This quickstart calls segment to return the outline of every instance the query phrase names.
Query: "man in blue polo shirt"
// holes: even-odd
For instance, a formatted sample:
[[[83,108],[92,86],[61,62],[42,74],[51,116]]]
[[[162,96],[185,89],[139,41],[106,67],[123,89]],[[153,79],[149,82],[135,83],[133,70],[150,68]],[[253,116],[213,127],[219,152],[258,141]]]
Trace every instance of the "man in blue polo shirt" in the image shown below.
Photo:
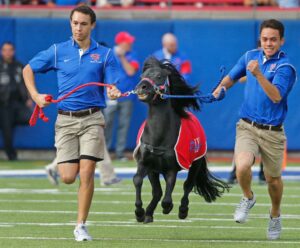
[[[296,70],[290,63],[284,52],[279,49],[284,43],[284,27],[282,23],[275,19],[271,19],[262,22],[260,29],[260,39],[262,49],[251,50],[244,54],[230,72],[222,81],[214,93],[217,94],[222,87],[231,88],[240,77],[247,76],[247,82],[245,86],[245,98],[240,111],[240,120],[237,124],[235,151],[235,161],[237,168],[237,178],[243,192],[243,196],[234,214],[234,220],[238,223],[245,223],[250,209],[254,206],[256,199],[251,187],[251,167],[254,163],[256,155],[260,152],[269,193],[271,200],[272,206],[270,210],[270,217],[267,232],[268,239],[276,239],[280,238],[281,230],[281,225],[280,206],[283,189],[283,185],[281,177],[281,166],[283,158],[284,144],[286,139],[284,131],[283,125],[287,112],[287,98],[296,80]]]
[[[107,107],[104,112],[107,125],[105,131],[105,135],[107,147],[111,147],[112,141],[113,122],[118,112],[118,126],[117,130],[116,153],[116,157],[121,161],[126,161],[127,159],[124,153],[126,146],[127,135],[130,123],[132,110],[133,106],[134,95],[129,95],[131,96],[125,98],[121,98],[117,100],[107,100]],[[115,35],[115,42],[114,53],[116,58],[120,65],[120,82],[123,82],[119,89],[123,92],[132,91],[135,87],[138,81],[137,74],[139,67],[139,63],[136,57],[136,55],[132,48],[135,38],[130,33],[123,31],[120,32]]]
[[[177,39],[175,35],[171,33],[167,33],[163,35],[162,40],[162,49],[159,50],[153,53],[153,56],[160,60],[166,59],[170,61],[173,65],[175,65],[177,70],[178,70],[187,82],[189,82],[190,77],[192,69],[190,60],[181,52],[178,49],[178,44]]]
[[[55,127],[55,145],[57,149],[57,161],[59,165],[59,171],[62,181],[67,184],[74,183],[78,174],[80,177],[80,183],[78,193],[78,209],[77,224],[74,231],[75,241],[83,241],[92,239],[88,232],[85,224],[91,203],[94,189],[94,174],[96,162],[103,159],[104,145],[104,140],[103,129],[105,122],[101,110],[105,105],[104,89],[96,86],[83,87],[58,104],[58,115]],[[23,70],[23,74],[26,86],[32,98],[40,108],[51,104],[45,100],[45,94],[41,94],[36,90],[34,73],[43,73],[53,70],[57,72],[58,90],[59,98],[65,95],[76,87],[89,82],[118,83],[118,74],[119,68],[111,50],[105,47],[99,45],[96,41],[91,38],[91,32],[96,23],[96,16],[93,10],[87,6],[81,6],[72,10],[70,17],[70,21],[72,32],[72,38],[68,41],[52,45],[49,49],[41,52],[35,56]],[[120,91],[115,87],[113,87],[106,92],[110,98],[115,99],[120,96]]]

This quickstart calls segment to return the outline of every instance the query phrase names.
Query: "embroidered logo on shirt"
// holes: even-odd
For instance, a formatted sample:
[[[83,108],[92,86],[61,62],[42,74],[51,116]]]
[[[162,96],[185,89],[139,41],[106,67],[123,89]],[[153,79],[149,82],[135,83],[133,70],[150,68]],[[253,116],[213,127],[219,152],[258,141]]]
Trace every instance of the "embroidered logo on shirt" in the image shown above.
[[[271,64],[269,70],[269,72],[274,72],[276,68],[277,64],[275,63],[276,64]]]
[[[100,58],[100,54],[91,54],[90,56],[92,60],[89,62],[94,63],[101,63]]]
[[[67,63],[68,62],[72,59],[64,59],[63,62]]]

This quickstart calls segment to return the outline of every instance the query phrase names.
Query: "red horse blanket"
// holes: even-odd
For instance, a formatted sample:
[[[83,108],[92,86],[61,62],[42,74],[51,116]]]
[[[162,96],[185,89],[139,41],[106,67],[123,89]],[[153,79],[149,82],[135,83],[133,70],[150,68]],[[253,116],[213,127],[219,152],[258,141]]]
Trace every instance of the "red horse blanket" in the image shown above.
[[[188,113],[190,117],[186,118],[181,118],[181,125],[178,138],[174,148],[178,164],[182,167],[182,169],[188,170],[193,162],[194,161],[202,157],[206,154],[207,149],[207,145],[206,138],[204,130],[199,121],[192,113]],[[137,146],[134,153],[135,153],[140,145],[141,141],[140,140],[142,136],[146,122],[146,120],[141,126],[138,133],[137,140]]]

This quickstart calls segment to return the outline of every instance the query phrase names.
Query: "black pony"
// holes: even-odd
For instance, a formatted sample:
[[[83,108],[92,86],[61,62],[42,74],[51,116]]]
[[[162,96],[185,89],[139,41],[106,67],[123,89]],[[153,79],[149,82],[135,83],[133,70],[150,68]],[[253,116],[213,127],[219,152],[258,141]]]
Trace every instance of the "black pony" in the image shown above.
[[[148,223],[153,222],[153,214],[155,209],[163,194],[159,176],[162,174],[166,182],[166,188],[164,197],[161,203],[164,214],[169,214],[173,207],[172,198],[172,192],[174,188],[178,171],[182,169],[178,164],[174,148],[176,144],[179,133],[182,118],[188,118],[189,114],[185,109],[190,107],[196,110],[200,110],[200,106],[195,98],[173,99],[162,99],[162,94],[179,95],[192,95],[197,92],[197,88],[193,88],[187,85],[185,81],[177,70],[171,63],[150,57],[145,61],[140,82],[135,89],[139,99],[149,105],[149,113],[140,140],[140,145],[135,149],[134,156],[137,163],[137,171],[133,179],[136,190],[135,214],[138,222]],[[214,201],[224,193],[229,187],[226,183],[214,177],[208,170],[205,155],[193,162],[189,170],[187,178],[184,184],[184,194],[182,198],[178,216],[180,219],[184,219],[188,216],[189,193],[193,190],[204,198],[208,202]],[[142,205],[141,193],[144,176],[148,176],[152,187],[152,199],[145,211]]]

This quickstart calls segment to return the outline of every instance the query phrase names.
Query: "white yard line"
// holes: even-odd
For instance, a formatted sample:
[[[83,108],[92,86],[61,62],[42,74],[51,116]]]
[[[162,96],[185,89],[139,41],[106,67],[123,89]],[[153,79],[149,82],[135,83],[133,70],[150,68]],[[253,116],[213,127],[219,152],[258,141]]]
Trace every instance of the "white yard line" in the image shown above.
[[[26,169],[19,169],[21,170],[15,169],[17,170],[0,170],[0,177],[27,176],[46,176],[46,173],[44,169],[30,169],[32,170]],[[115,168],[115,172],[118,174],[127,175],[132,175],[136,173],[136,168],[134,167],[125,167],[123,168]],[[229,172],[233,169],[232,168],[231,166],[211,166],[213,165],[209,166],[209,170],[213,172]],[[300,172],[300,166],[293,166],[291,167],[287,167],[284,172]],[[184,175],[188,173],[185,171],[180,171],[179,174]],[[257,167],[253,167],[253,171],[256,172],[260,169]],[[99,173],[97,169],[95,173],[98,177]],[[295,176],[295,178],[299,179],[299,176]],[[290,178],[290,175],[285,177]]]
[[[77,195],[77,192],[65,191],[64,191],[57,189],[27,189],[9,188],[1,188],[0,190],[0,194],[12,194],[10,193],[19,194],[45,194],[64,195]],[[98,194],[102,194],[106,195],[117,194],[132,195],[134,194],[133,190],[131,193],[130,191],[126,192],[122,191],[122,189],[106,188],[95,188],[95,192]],[[147,194],[152,195],[148,192],[144,192]]]
[[[129,221],[95,221],[87,222],[88,226],[93,227],[91,226],[98,227],[120,227],[143,228],[164,228],[185,229],[189,228],[196,229],[235,229],[259,229],[264,230],[267,228],[264,226],[259,227],[240,225],[233,222],[233,226],[213,225],[189,225],[183,224],[181,220],[178,220],[179,225],[174,224],[153,224],[156,222],[149,224],[138,223],[134,220]],[[19,226],[43,226],[47,227],[60,226],[75,226],[75,223],[71,222],[65,223],[41,223],[19,222],[15,222],[11,223],[7,222],[0,222],[0,228],[2,225],[2,228],[7,227],[14,226],[12,227]],[[281,229],[292,231],[299,232],[300,227],[284,227]],[[219,219],[220,222],[224,219]],[[207,219],[208,222],[211,219]]]
[[[196,239],[191,240],[185,239],[162,239],[156,238],[158,239],[151,238],[153,239],[147,238],[95,238],[92,240],[107,241],[130,241],[130,242],[134,241],[139,242],[139,241],[146,242],[156,242],[177,243],[194,243],[198,244],[203,243],[244,243],[267,244],[271,244],[274,246],[277,244],[295,244],[299,245],[300,243],[298,240],[292,241],[286,240],[288,241],[280,240],[273,241],[263,240],[238,240],[220,239],[216,240],[204,239]],[[20,237],[16,236],[14,237],[0,237],[0,239],[5,240],[58,240],[74,240],[73,238],[57,237]]]
[[[66,211],[42,210],[14,210],[8,209],[10,210],[2,210],[4,209],[0,210],[0,213],[26,213],[30,214],[34,213],[39,214],[75,214],[78,212],[74,211]],[[90,211],[89,213],[93,215],[117,215],[115,216],[122,215],[127,215],[134,216],[134,211],[120,212],[114,211],[116,212],[110,212]],[[224,216],[222,217],[228,216],[232,217],[232,213],[190,213],[190,216]],[[265,218],[269,216],[268,214],[251,214],[251,217],[256,218]],[[300,219],[300,215],[296,215],[290,214],[288,215],[283,215],[283,218],[298,219]],[[167,214],[171,216],[176,216],[178,215],[177,211],[172,212],[174,213]],[[160,212],[158,212],[154,214],[157,216],[166,216]],[[184,221],[185,220],[180,220],[180,222]]]
[[[77,200],[14,200],[6,199],[8,200],[1,199],[0,202],[7,203],[12,203],[10,202],[19,203],[55,203],[59,204],[64,203],[77,204]],[[234,207],[239,203],[237,202],[218,202],[218,201],[213,203],[199,202],[192,201],[191,203],[190,201],[190,206],[212,206],[216,207],[221,206],[226,207]],[[117,201],[97,200],[93,200],[93,204],[100,204],[125,205],[130,205],[134,206],[134,201]],[[281,206],[285,208],[298,208],[300,207],[300,203],[292,203],[294,204],[288,203],[282,203]],[[270,207],[270,203],[268,202],[266,203],[257,203],[256,202],[255,207]],[[146,205],[150,202],[147,200],[143,202]],[[174,201],[174,204],[179,205],[179,201]],[[1,209],[0,212],[2,211]]]
[[[23,199],[19,200],[13,199],[4,199],[4,197],[3,196],[1,200],[0,198],[0,202],[9,203],[13,202],[16,203],[64,203],[77,204],[77,200],[58,200],[50,199],[52,200],[46,199]],[[134,202],[133,201],[123,200],[113,200],[109,201],[105,200],[93,200],[93,203],[99,204],[103,203],[104,204],[122,204],[126,205],[129,204],[134,204]],[[0,194],[3,193],[7,193],[11,192],[16,193],[16,192],[20,193],[24,193],[23,189],[19,191],[16,188],[13,192],[12,190],[0,189]],[[299,199],[299,195],[284,195],[284,200],[287,199]],[[224,197],[236,197],[240,198],[241,194],[224,193]],[[255,193],[256,197],[264,197],[268,198],[269,196],[266,194],[256,194]],[[193,197],[198,198],[198,195],[194,195],[192,194],[189,196]],[[191,202],[191,204],[199,204],[196,202]],[[26,190],[26,192],[31,192],[31,190]],[[35,189],[34,191],[33,189],[32,193],[36,193]],[[42,193],[45,191],[37,191]],[[50,192],[45,192],[46,194]],[[59,191],[55,191],[53,192],[57,192]],[[204,203],[200,203],[201,205]]]
[[[232,213],[218,213],[220,214],[212,213],[190,213],[189,217],[186,220],[158,219],[155,221],[162,222],[176,222],[180,223],[198,221],[233,221]],[[4,210],[0,210],[0,214],[2,213],[9,214],[7,213],[22,214],[40,214],[44,215],[53,214],[57,215],[58,214],[72,214],[72,215],[77,213],[77,211],[73,211],[45,210]],[[100,215],[107,216],[105,215],[118,216],[123,216],[127,215],[133,217],[134,215],[134,211],[130,212],[131,211],[125,212],[112,212],[90,211],[89,215]],[[284,220],[285,219],[300,220],[300,215],[294,214],[281,215]],[[251,219],[266,219],[270,216],[267,214],[250,214]],[[162,213],[158,212],[154,215],[161,218],[162,216],[165,217]],[[168,214],[171,216],[177,216],[177,211],[173,211],[175,212]],[[211,218],[212,217],[219,217],[224,217],[222,218]],[[131,221],[135,224],[135,219]],[[115,222],[120,223],[120,221],[112,221]],[[204,217],[198,217],[196,216],[204,216]],[[206,216],[210,218],[205,218],[203,218]],[[103,222],[108,222],[107,220]]]
[[[0,194],[29,194],[27,195],[34,194],[41,194],[62,195],[77,195],[77,192],[65,191],[63,191],[59,189],[28,189],[8,188],[1,188],[0,190]],[[121,188],[95,188],[95,194],[100,195],[110,195],[108,196],[114,195],[131,196],[135,195],[135,193],[134,189],[130,190],[131,189],[125,189],[125,191]],[[224,193],[224,197],[231,196],[237,197],[240,198],[242,194],[238,193]],[[150,188],[145,188],[143,192],[143,196],[151,196]],[[298,199],[299,195],[295,194],[293,195],[284,195],[283,198],[286,199],[293,198]],[[182,196],[184,192],[173,192],[173,196]],[[257,197],[267,197],[268,199],[268,194],[256,194]],[[289,190],[300,190],[300,186],[298,187],[289,187]],[[200,199],[202,198],[197,195],[196,195],[192,192],[189,197],[195,197]],[[255,186],[254,189],[255,191]]]

